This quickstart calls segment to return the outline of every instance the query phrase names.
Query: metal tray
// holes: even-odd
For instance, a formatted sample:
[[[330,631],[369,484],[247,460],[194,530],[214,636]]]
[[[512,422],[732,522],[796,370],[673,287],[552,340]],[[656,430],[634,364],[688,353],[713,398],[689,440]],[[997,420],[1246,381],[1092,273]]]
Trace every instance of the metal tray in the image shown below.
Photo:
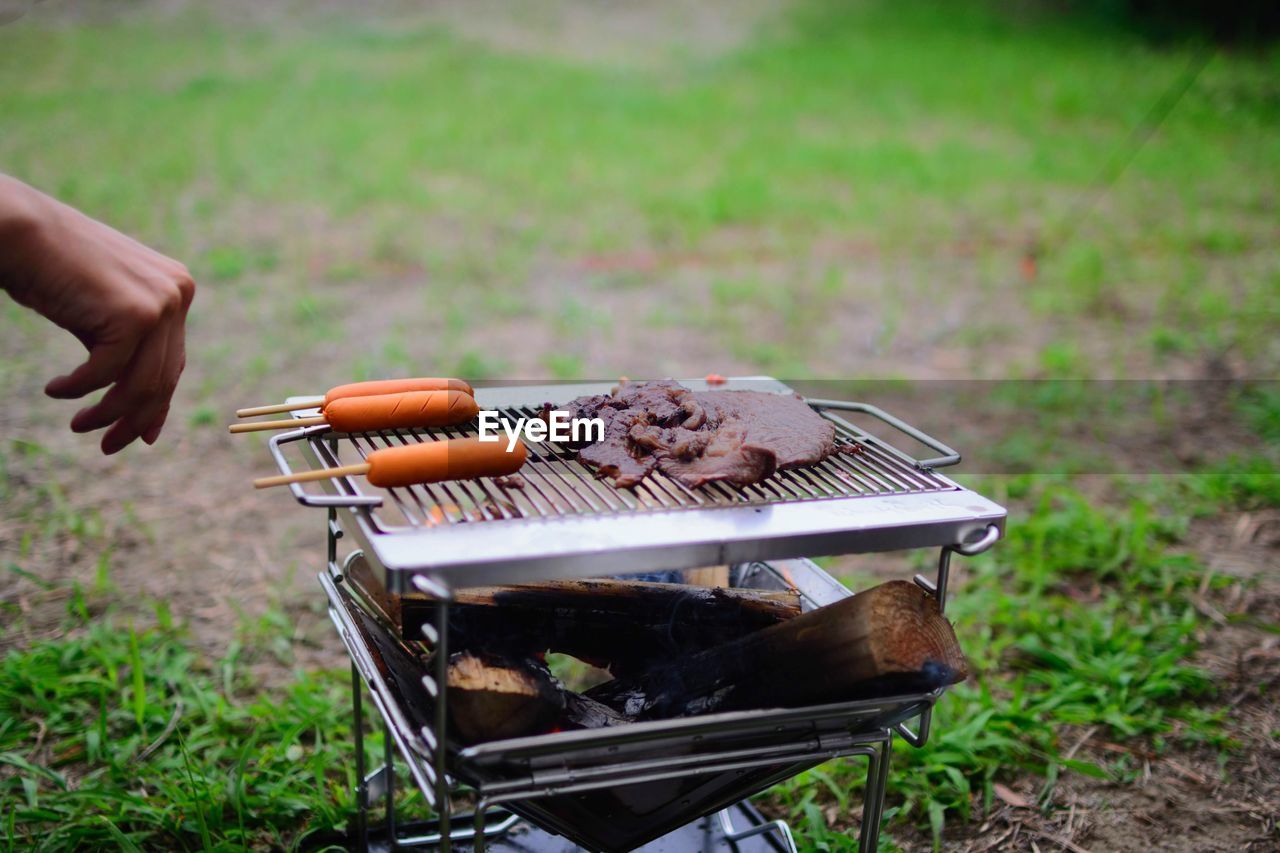
[[[342,516],[342,530],[354,537],[388,592],[405,593],[413,585],[430,594],[447,597],[449,588],[592,576],[607,564],[612,575],[820,555],[987,543],[1002,535],[1006,512],[1004,508],[938,474],[935,469],[960,460],[950,447],[870,405],[809,399],[810,406],[835,424],[838,443],[846,450],[815,466],[781,472],[760,484],[742,488],[713,484],[693,490],[658,474],[633,490],[616,489],[597,480],[572,452],[553,443],[530,445],[531,459],[520,473],[527,486],[513,489],[487,479],[387,490],[374,489],[361,478],[337,477],[321,481],[321,494],[294,483],[293,494],[302,505],[332,508]],[[474,434],[472,427],[345,435],[320,426],[277,434],[269,445],[282,474],[292,471],[285,450],[296,448],[309,467],[322,468],[358,461],[377,448]],[[581,395],[608,392],[612,383],[477,388],[477,403],[511,417],[531,417],[546,402],[562,403]],[[920,461],[847,421],[842,412],[859,412],[879,419],[939,452],[937,457]],[[763,377],[734,379],[717,389],[792,393],[783,383]],[[704,382],[682,380],[690,389],[706,389]]]

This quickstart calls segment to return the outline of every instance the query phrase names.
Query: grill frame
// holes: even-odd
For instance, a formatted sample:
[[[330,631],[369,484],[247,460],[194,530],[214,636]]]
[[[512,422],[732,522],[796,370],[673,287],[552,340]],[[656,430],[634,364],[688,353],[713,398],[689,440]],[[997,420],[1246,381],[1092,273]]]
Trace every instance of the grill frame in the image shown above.
[[[509,818],[486,824],[485,814],[492,805],[516,806],[550,790],[587,791],[699,771],[667,768],[661,754],[644,753],[655,745],[716,736],[717,731],[767,731],[756,724],[811,726],[797,740],[784,731],[752,752],[724,741],[722,754],[710,756],[725,773],[757,773],[752,782],[776,781],[832,757],[857,755],[869,758],[858,849],[866,853],[876,849],[890,752],[895,734],[917,748],[928,740],[933,706],[944,691],[837,705],[635,724],[610,732],[563,733],[451,751],[444,735],[447,730],[446,675],[449,600],[455,587],[617,574],[718,564],[755,564],[788,559],[792,574],[813,571],[831,583],[809,593],[807,605],[820,606],[850,593],[802,556],[939,547],[936,576],[914,580],[945,608],[951,554],[980,554],[1003,535],[1006,510],[932,470],[960,461],[954,450],[882,411],[864,404],[811,400],[810,405],[848,430],[898,475],[932,488],[904,492],[823,497],[599,515],[511,519],[402,528],[382,525],[374,512],[385,500],[350,477],[321,480],[322,495],[291,486],[300,504],[327,508],[328,571],[320,576],[334,623],[351,657],[358,809],[352,840],[367,849],[371,799],[385,798],[387,831],[394,849],[419,842],[448,852],[453,840],[473,842],[476,851],[512,824]],[[415,730],[387,691],[350,621],[349,604],[376,616],[376,609],[338,590],[348,584],[344,568],[359,553],[389,593],[419,589],[437,600],[435,623],[422,626],[425,641],[437,651],[432,674],[421,677],[423,687],[436,698],[433,720]],[[394,805],[394,750],[408,760],[413,781],[440,815],[430,835],[410,839],[398,833]],[[333,466],[349,438],[315,426],[273,436],[269,448],[283,474],[291,470],[284,449],[296,447],[312,468]],[[838,411],[864,412],[936,450],[940,456],[920,461],[841,419]],[[382,767],[366,776],[362,721],[364,684],[387,730]],[[450,790],[460,781],[477,787],[474,829],[451,829]],[[637,760],[603,767],[587,782],[571,764],[616,746]],[[719,813],[727,840],[776,829],[786,850],[796,850],[784,825],[765,824],[735,834],[723,810]],[[478,400],[484,408],[501,408],[504,396],[537,394],[528,388],[478,389]],[[773,379],[732,379],[726,389],[791,390]],[[609,389],[606,383],[592,386],[551,386],[556,401]],[[525,760],[528,775],[511,778],[498,767]],[[350,534],[355,550],[340,564],[338,543]],[[572,837],[571,824],[555,827]]]
[[[782,472],[758,485],[741,489],[717,483],[693,491],[658,474],[630,493],[596,481],[588,468],[559,446],[529,444],[532,460],[520,474],[528,484],[524,490],[506,489],[489,479],[381,491],[352,476],[321,480],[322,494],[291,486],[299,503],[336,509],[389,592],[404,593],[414,586],[437,596],[453,586],[502,584],[599,575],[602,559],[617,574],[672,570],[697,566],[961,544],[981,539],[993,525],[1002,534],[1005,509],[937,473],[936,467],[960,461],[952,449],[874,407],[853,403],[811,400],[809,405],[836,425],[838,444],[859,448],[855,454],[841,453],[816,466]],[[470,428],[406,431],[397,433],[338,435],[321,426],[278,434],[269,443],[280,471],[291,472],[284,450],[297,447],[310,468],[332,467],[359,460],[376,447],[471,434]],[[583,394],[607,393],[612,383],[477,388],[477,402],[485,409],[522,408],[526,417],[548,400],[563,402]],[[920,461],[842,418],[840,411],[864,411],[944,454]],[[734,379],[716,388],[793,393],[785,384],[765,377]],[[706,384],[687,381],[695,391]]]

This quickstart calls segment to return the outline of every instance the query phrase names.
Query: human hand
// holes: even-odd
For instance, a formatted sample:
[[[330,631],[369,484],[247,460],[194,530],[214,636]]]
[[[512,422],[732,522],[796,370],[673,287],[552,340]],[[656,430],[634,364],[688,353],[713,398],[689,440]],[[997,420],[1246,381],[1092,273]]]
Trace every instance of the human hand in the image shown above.
[[[82,433],[108,427],[101,443],[103,453],[114,454],[138,438],[151,445],[157,440],[169,411],[171,398],[185,365],[185,319],[196,288],[186,266],[83,214],[20,183],[0,177],[0,206],[23,210],[22,227],[9,228],[0,239],[0,253],[5,255],[0,282],[13,298],[76,336],[89,352],[86,361],[69,373],[55,378],[46,385],[45,394],[58,399],[76,399],[102,388],[111,387],[99,401],[82,409],[71,419],[71,430]],[[29,194],[15,202],[11,193]]]

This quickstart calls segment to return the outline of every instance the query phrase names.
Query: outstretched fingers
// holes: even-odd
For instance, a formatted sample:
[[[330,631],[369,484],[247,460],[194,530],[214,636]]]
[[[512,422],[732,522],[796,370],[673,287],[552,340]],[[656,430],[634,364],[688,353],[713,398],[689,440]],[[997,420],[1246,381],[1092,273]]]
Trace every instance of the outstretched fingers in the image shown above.
[[[81,397],[116,382],[136,351],[138,343],[135,337],[125,336],[115,340],[99,342],[91,348],[87,360],[70,373],[55,378],[46,385],[45,392],[48,396],[58,399],[72,399]]]
[[[154,444],[160,434],[169,413],[172,397],[186,364],[185,345],[185,329],[184,318],[169,324],[169,337],[164,366],[162,372],[161,404],[157,413],[141,434],[143,441],[149,445]]]
[[[116,383],[99,402],[80,411],[71,422],[72,431],[87,432],[110,426],[102,440],[102,451],[107,454],[118,452],[144,433],[154,422],[168,402],[165,386],[164,374],[169,342],[168,324],[160,324],[148,333]]]

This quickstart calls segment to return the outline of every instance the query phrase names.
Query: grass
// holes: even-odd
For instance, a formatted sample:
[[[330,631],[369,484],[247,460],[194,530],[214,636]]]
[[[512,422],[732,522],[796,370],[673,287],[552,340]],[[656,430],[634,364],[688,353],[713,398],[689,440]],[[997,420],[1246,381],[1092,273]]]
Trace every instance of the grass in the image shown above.
[[[6,850],[58,850],[133,846],[151,849],[294,848],[314,830],[344,826],[352,807],[353,765],[350,759],[350,722],[344,677],[334,673],[302,673],[285,688],[270,692],[255,684],[235,655],[220,661],[202,660],[179,628],[123,626],[113,617],[87,619],[73,613],[65,626],[68,636],[8,653],[0,663],[0,805],[0,844]]]
[[[60,461],[35,444],[12,442],[0,454],[0,493],[8,519],[23,531],[16,543],[4,542],[5,571],[0,580],[6,611],[0,634],[0,780],[0,850],[137,849],[233,849],[296,846],[312,828],[341,826],[352,805],[349,765],[350,718],[344,711],[345,679],[333,673],[299,673],[281,690],[267,690],[250,674],[255,660],[236,639],[218,661],[201,655],[163,601],[130,601],[117,593],[112,579],[113,529],[96,514],[72,507],[46,470]],[[41,567],[46,549],[65,554],[69,548],[91,554],[92,583],[47,577]],[[7,472],[19,462],[47,467],[42,476],[16,482]],[[252,649],[267,647],[248,625],[241,633]],[[54,614],[55,639],[30,639],[48,631],[49,612]],[[127,524],[131,508],[119,506]],[[268,634],[280,641],[279,624]]]
[[[1192,742],[1228,754],[1234,748],[1212,684],[1192,662],[1207,626],[1191,600],[1209,577],[1188,533],[1193,520],[1280,507],[1280,398],[1273,383],[1255,382],[1216,412],[1255,437],[1184,476],[1110,477],[1101,500],[1076,477],[1114,463],[1089,422],[1180,429],[1184,407],[1155,386],[1113,386],[1106,396],[1073,379],[1188,374],[1221,362],[1256,378],[1277,375],[1280,290],[1273,189],[1280,174],[1274,51],[1219,53],[1120,178],[1079,220],[1080,201],[1158,97],[1198,54],[1196,46],[1152,46],[1096,22],[1058,15],[1051,5],[814,2],[784,10],[739,47],[618,62],[479,45],[436,23],[380,17],[233,20],[211,11],[23,21],[0,29],[0,166],[187,260],[203,285],[190,336],[194,405],[179,417],[196,436],[222,422],[231,397],[271,400],[273,378],[303,364],[323,364],[331,382],[432,369],[474,378],[528,371],[556,377],[640,375],[633,364],[722,369],[681,359],[690,340],[750,368],[793,376],[866,375],[862,360],[886,352],[906,366],[952,344],[975,366],[1034,380],[985,389],[1010,426],[985,462],[1015,474],[974,480],[1013,509],[1007,541],[964,566],[950,610],[977,675],[941,703],[928,747],[894,752],[891,836],[921,825],[936,838],[990,814],[995,783],[1035,779],[1040,808],[1052,813],[1064,774],[1132,781],[1136,759],[1070,751],[1083,736],[1169,752]],[[351,769],[345,673],[290,671],[288,617],[246,614],[218,655],[202,651],[166,603],[127,597],[113,588],[126,507],[87,505],[56,476],[76,459],[27,441],[0,447],[0,614],[0,841],[6,848],[287,849],[350,818]],[[843,850],[861,786],[858,762],[835,762],[782,785],[770,796],[797,826],[805,849]],[[0,391],[37,386],[39,323],[7,304],[0,320]],[[543,330],[557,345],[523,356],[489,344],[490,325]],[[601,356],[632,326],[674,344],[666,362],[650,350]],[[25,598],[58,608],[55,639],[25,624]],[[369,297],[393,300],[396,317],[358,320]],[[953,318],[914,342],[921,317]]]
[[[1230,747],[1207,674],[1188,662],[1197,648],[1202,619],[1190,602],[1206,571],[1197,561],[1175,551],[1190,520],[1178,495],[1145,484],[1126,509],[1100,509],[1062,480],[1026,476],[994,479],[980,485],[1010,501],[1014,508],[1008,536],[994,551],[966,562],[966,579],[955,591],[949,612],[975,672],[969,681],[953,690],[938,707],[930,741],[922,750],[900,749],[894,753],[891,781],[896,819],[925,823],[939,842],[948,821],[979,821],[992,810],[994,784],[1025,776],[1028,771],[1043,777],[1039,806],[1051,811],[1056,779],[1066,771],[1120,782],[1133,776],[1131,758],[1099,763],[1066,755],[1083,731],[1103,742],[1150,745],[1158,754],[1170,741],[1208,743],[1218,748]],[[804,835],[814,849],[854,850],[857,844],[844,830],[848,820],[832,820],[817,804],[834,798],[842,818],[857,804],[866,763],[852,760],[830,764],[783,784],[773,793],[780,806],[802,820]]]

